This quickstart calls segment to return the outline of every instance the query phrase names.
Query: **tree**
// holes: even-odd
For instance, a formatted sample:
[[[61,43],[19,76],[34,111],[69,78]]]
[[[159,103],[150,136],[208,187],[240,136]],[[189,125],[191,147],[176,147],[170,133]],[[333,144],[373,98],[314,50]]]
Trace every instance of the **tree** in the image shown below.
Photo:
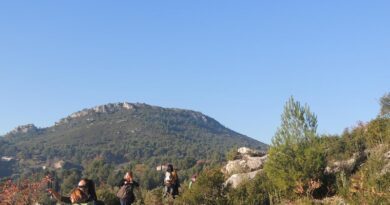
[[[281,117],[281,124],[272,140],[272,144],[269,150],[268,160],[265,165],[265,169],[267,176],[275,188],[278,195],[283,195],[289,198],[294,196],[293,192],[297,195],[312,195],[315,188],[321,185],[321,180],[323,176],[323,171],[326,165],[324,153],[320,145],[319,139],[316,133],[317,125],[317,117],[312,113],[307,105],[303,106],[291,97],[285,105],[283,113]]]
[[[120,203],[118,197],[116,196],[114,191],[108,187],[104,186],[98,188],[96,192],[97,196],[100,201],[104,202],[104,204],[118,204]]]
[[[222,172],[218,169],[209,169],[211,170],[206,170],[200,174],[196,181],[190,189],[183,193],[179,200],[178,204],[195,205],[201,204],[210,205],[223,205],[227,204],[227,189],[223,186],[224,181],[224,177]]]
[[[229,150],[225,155],[225,158],[228,160],[233,161],[231,160],[236,160],[236,159],[239,154],[237,150],[239,149],[237,148],[239,147],[235,146]]]
[[[381,107],[380,113],[382,116],[389,115],[390,113],[390,92],[385,94],[381,97],[380,101]]]
[[[371,147],[375,147],[381,144],[390,144],[390,118],[377,118],[368,123],[366,127],[365,126],[365,131],[364,135],[366,143]]]
[[[62,194],[66,194],[70,193],[71,190],[76,186],[79,181],[81,177],[80,176],[77,172],[72,172],[67,176],[65,177],[63,183],[61,185],[61,190]]]
[[[90,179],[94,180],[94,182],[98,185],[100,185],[102,183],[106,183],[108,178],[110,174],[110,171],[114,169],[113,166],[113,165],[107,163],[103,160],[99,159],[96,159],[87,165],[84,171],[84,176]]]

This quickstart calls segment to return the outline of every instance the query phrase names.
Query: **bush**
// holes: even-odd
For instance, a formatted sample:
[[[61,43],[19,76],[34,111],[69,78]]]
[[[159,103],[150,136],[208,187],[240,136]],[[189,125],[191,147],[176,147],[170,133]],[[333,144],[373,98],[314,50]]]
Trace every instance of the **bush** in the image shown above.
[[[317,122],[316,116],[312,113],[307,105],[303,107],[291,97],[284,107],[284,112],[282,115],[282,122],[275,135],[272,141],[272,145],[269,150],[267,163],[265,165],[265,171],[270,181],[275,187],[275,191],[283,197],[290,198],[302,195],[312,196],[314,191],[322,186],[323,172],[326,166],[325,155],[319,139],[316,134]]]
[[[118,198],[116,197],[116,193],[111,189],[107,187],[100,187],[96,192],[98,200],[104,202],[104,204],[108,205],[115,204],[120,204],[120,202]]]
[[[226,156],[226,159],[230,161],[238,159],[237,158],[237,157],[239,154],[237,150],[239,149],[235,146],[235,147],[232,148],[227,152],[225,158]]]
[[[365,136],[365,139],[369,147],[374,147],[381,144],[390,144],[390,118],[378,118],[374,120],[373,120],[369,123],[368,123]]]
[[[210,169],[206,170],[199,175],[196,181],[189,190],[185,192],[179,197],[178,202],[179,204],[194,205],[204,204],[205,205],[227,205],[227,188],[223,186],[224,181],[224,177],[222,172],[218,169]]]
[[[381,145],[371,150],[371,153],[363,167],[355,174],[351,176],[348,182],[348,186],[349,190],[345,196],[351,203],[372,204],[390,204],[390,172],[386,171],[386,167],[389,166],[390,160],[384,158],[384,154],[389,150],[390,146],[388,145]]]
[[[229,204],[232,205],[247,205],[270,204],[270,198],[271,196],[269,192],[269,190],[273,189],[269,186],[269,181],[266,175],[261,173],[259,173],[254,179],[242,184],[238,187],[235,189],[230,190],[229,194],[228,195]]]
[[[163,189],[161,188],[156,188],[156,189],[144,191],[142,195],[143,195],[145,205],[146,204],[159,205],[163,205],[163,198],[162,193],[163,195]]]

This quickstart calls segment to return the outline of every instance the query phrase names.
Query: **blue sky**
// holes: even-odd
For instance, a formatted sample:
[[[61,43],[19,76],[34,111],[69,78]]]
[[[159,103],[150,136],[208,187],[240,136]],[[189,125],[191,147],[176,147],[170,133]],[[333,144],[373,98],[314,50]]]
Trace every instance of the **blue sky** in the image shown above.
[[[111,102],[143,102],[154,105],[189,109],[199,111],[214,118],[229,128],[269,144],[279,124],[284,103],[292,95],[300,102],[309,104],[318,117],[320,133],[336,134],[360,121],[367,121],[375,117],[379,110],[379,98],[386,92],[390,92],[390,1],[226,1],[61,1],[4,1],[0,3],[0,134],[4,134],[19,125],[33,123],[40,127],[50,126],[61,118],[81,109]]]

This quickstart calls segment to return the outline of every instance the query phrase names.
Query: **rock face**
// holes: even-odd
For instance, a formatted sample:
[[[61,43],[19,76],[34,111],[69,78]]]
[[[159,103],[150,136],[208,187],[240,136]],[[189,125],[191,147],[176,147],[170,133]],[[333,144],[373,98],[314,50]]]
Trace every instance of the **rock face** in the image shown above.
[[[365,163],[369,155],[376,155],[380,154],[381,158],[381,160],[384,164],[379,174],[381,176],[389,172],[390,172],[390,151],[387,150],[389,149],[383,146],[384,145],[380,145],[377,147],[372,149],[368,149],[363,152],[358,153],[354,153],[352,157],[351,158],[347,160],[337,161],[332,163],[325,168],[325,174],[333,174],[341,172],[351,173],[364,163]]]
[[[265,152],[256,151],[246,147],[242,147],[237,150],[237,153],[236,160],[230,161],[228,161],[227,165],[223,167],[221,171],[226,175],[231,176],[232,174],[241,173],[246,173],[255,171],[263,168],[263,165],[267,158],[267,156]]]
[[[254,178],[257,173],[261,172],[264,164],[267,159],[267,156],[265,152],[256,151],[246,147],[242,147],[237,150],[238,154],[237,159],[232,161],[228,161],[228,162],[221,170],[225,175],[229,177],[226,181],[224,185],[230,184],[234,189],[243,182]]]
[[[347,160],[342,161],[338,161],[334,162],[326,167],[325,169],[325,173],[328,174],[333,174],[338,173],[342,171],[345,172],[350,173],[363,163],[367,158],[368,153],[366,152],[359,152],[361,153],[357,153],[353,154],[352,158]]]
[[[112,113],[117,112],[121,110],[129,110],[134,109],[135,106],[139,106],[143,104],[134,104],[126,102],[122,103],[111,103],[94,107],[89,109],[86,109],[73,113],[67,117],[60,120],[58,123],[66,123],[71,120],[86,116],[95,113]]]
[[[242,156],[258,156],[260,157],[266,155],[266,152],[262,151],[255,150],[245,147],[240,147],[242,148],[238,148],[237,152]]]
[[[24,125],[16,127],[16,128],[9,133],[10,134],[15,135],[20,134],[24,134],[37,132],[39,131],[39,127],[38,129],[34,124],[26,124],[28,125]]]
[[[254,172],[244,173],[234,174],[228,178],[225,182],[225,186],[226,185],[230,184],[233,188],[237,188],[241,183],[252,179],[259,173],[263,171],[261,168],[260,170],[252,171]]]

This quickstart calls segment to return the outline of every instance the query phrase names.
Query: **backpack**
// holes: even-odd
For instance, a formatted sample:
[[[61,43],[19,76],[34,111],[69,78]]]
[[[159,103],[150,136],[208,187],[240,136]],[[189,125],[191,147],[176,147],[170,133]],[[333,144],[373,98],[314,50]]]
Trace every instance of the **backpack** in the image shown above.
[[[133,191],[133,185],[131,184],[126,184],[122,186],[121,186],[116,195],[119,199],[128,199],[130,201],[134,201],[135,199]]]

